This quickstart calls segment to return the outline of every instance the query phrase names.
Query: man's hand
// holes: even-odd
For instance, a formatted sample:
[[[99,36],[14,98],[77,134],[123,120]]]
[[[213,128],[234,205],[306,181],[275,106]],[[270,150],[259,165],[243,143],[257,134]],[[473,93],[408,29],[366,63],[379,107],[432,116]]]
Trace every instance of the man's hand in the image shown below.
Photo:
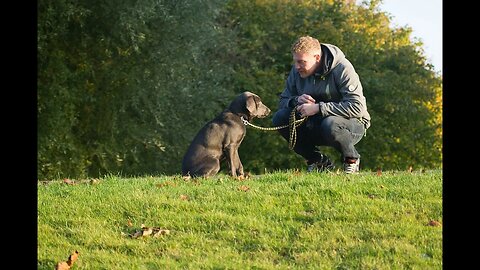
[[[302,95],[298,97],[297,101],[298,101],[297,111],[300,113],[301,117],[311,116],[318,113],[319,112],[319,108],[318,104],[315,104],[315,99],[309,95],[307,94],[302,94]]]
[[[301,117],[311,116],[317,114],[319,111],[319,104],[311,103],[306,103],[297,107],[297,111],[300,113]]]
[[[303,94],[297,98],[298,104],[299,105],[306,104],[315,103],[315,99],[309,95],[307,94]]]

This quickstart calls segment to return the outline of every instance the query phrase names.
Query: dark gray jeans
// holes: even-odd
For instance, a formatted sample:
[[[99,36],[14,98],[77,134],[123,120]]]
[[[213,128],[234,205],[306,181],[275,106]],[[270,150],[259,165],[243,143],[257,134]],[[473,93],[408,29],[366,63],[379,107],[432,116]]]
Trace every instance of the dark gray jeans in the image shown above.
[[[360,158],[360,154],[356,150],[355,145],[361,140],[365,133],[365,126],[355,118],[349,119],[337,116],[332,116],[322,117],[318,115],[308,117],[306,122],[297,127],[297,136],[296,143],[294,147],[294,151],[303,157],[309,162],[313,162],[318,155],[316,146],[328,146],[333,147],[342,154],[342,162],[344,158]],[[288,125],[291,109],[281,109],[274,114],[272,121],[274,126]],[[289,142],[289,128],[277,130]],[[296,119],[300,119],[298,113]]]

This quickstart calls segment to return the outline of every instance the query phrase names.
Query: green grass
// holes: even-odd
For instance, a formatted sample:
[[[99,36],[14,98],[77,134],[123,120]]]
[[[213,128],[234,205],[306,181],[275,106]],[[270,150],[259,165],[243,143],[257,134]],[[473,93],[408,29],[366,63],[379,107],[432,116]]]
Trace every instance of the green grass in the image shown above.
[[[58,262],[65,261],[72,252],[78,250],[79,256],[72,269],[442,269],[442,226],[429,226],[431,219],[442,223],[442,170],[422,172],[385,172],[380,176],[373,172],[365,172],[355,175],[329,173],[311,174],[290,171],[265,174],[241,181],[223,175],[196,181],[184,181],[179,175],[136,178],[104,177],[96,185],[81,180],[75,185],[67,185],[60,180],[38,185],[38,269],[54,269]],[[134,239],[128,235],[140,229],[142,224],[149,227],[159,227],[170,230],[170,234],[157,237],[146,236]],[[245,192],[241,186],[249,187]]]

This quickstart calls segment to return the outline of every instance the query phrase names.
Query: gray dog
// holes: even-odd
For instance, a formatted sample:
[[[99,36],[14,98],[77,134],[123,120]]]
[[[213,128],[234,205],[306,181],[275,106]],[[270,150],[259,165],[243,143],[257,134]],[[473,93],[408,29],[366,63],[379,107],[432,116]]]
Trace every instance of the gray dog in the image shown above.
[[[215,118],[207,123],[197,134],[191,143],[183,159],[182,166],[182,174],[185,178],[194,177],[205,177],[212,176],[218,173],[220,169],[220,162],[225,159],[230,169],[230,173],[233,177],[244,178],[244,173],[243,166],[239,157],[238,150],[243,139],[246,133],[246,128],[241,117],[250,122],[253,118],[264,118],[270,113],[270,109],[263,104],[259,96],[250,92],[244,92],[235,98],[227,108]]]

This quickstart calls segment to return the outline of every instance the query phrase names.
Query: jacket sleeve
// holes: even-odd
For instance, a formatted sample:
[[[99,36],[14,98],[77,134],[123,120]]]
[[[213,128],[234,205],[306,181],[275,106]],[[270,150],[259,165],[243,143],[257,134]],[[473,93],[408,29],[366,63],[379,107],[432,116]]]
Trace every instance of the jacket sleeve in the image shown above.
[[[319,102],[320,115],[324,116],[328,116],[332,115],[337,116],[342,116],[348,118],[361,118],[365,116],[367,111],[366,100],[363,94],[363,88],[358,75],[355,71],[351,63],[346,59],[343,63],[341,63],[332,71],[337,88],[343,98],[338,102]]]
[[[288,76],[285,84],[285,88],[281,94],[280,96],[279,105],[279,109],[288,108],[294,108],[296,104],[294,104],[295,99],[298,95],[298,93],[295,82],[295,69],[293,66]]]

